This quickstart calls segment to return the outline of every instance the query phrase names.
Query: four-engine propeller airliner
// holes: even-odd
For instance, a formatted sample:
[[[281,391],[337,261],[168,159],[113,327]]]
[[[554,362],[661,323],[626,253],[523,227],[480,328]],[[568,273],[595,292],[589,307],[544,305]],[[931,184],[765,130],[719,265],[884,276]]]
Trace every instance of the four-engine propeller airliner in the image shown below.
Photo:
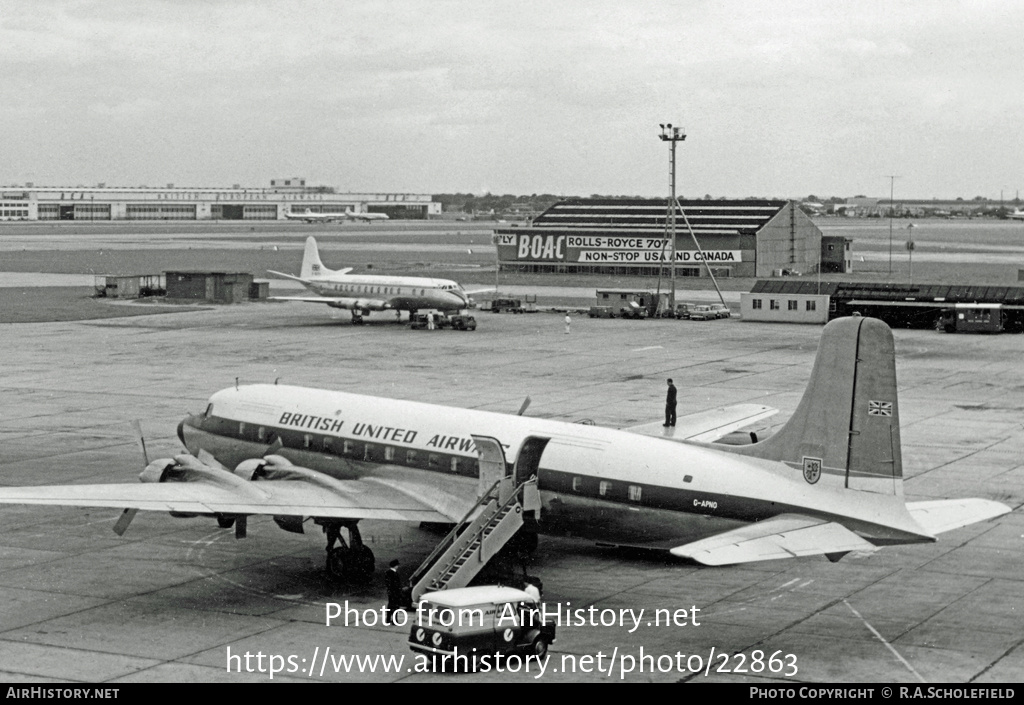
[[[242,537],[249,515],[272,515],[281,528],[299,532],[310,518],[328,533],[328,566],[333,552],[343,552],[346,564],[373,568],[373,555],[359,539],[357,524],[362,519],[454,523],[469,515],[495,467],[482,450],[490,438],[513,455],[515,470],[500,461],[497,473],[518,473],[523,455],[535,455],[523,464],[540,496],[533,526],[542,533],[566,531],[607,544],[655,547],[702,564],[717,565],[822,554],[836,561],[850,551],[872,551],[884,545],[933,542],[936,534],[1004,514],[1010,508],[987,499],[904,500],[898,402],[892,333],[884,323],[867,317],[850,317],[830,322],[824,330],[808,386],[792,417],[776,434],[751,445],[730,446],[700,441],[735,429],[743,413],[715,410],[712,424],[694,414],[688,427],[682,416],[673,437],[652,437],[631,431],[317,389],[272,385],[235,386],[213,394],[205,411],[182,420],[177,433],[190,454],[149,463],[137,484],[79,485],[0,488],[0,503],[128,508],[115,528],[123,533],[136,509],[215,517]],[[342,528],[348,528],[350,543],[334,549]],[[693,515],[703,529],[695,536]]]
[[[356,220],[368,223],[381,220],[388,220],[389,216],[385,213],[367,212],[356,212],[347,207],[344,213],[320,213],[314,212],[310,209],[306,209],[303,214],[299,214],[288,212],[284,213],[285,218],[291,220],[301,220],[308,223],[315,223],[320,222],[325,223],[346,220]]]
[[[331,307],[350,310],[353,323],[363,323],[363,317],[374,311],[410,312],[410,317],[418,310],[458,311],[470,307],[469,295],[457,281],[419,277],[364,275],[350,275],[351,268],[331,271],[322,264],[315,239],[311,236],[307,238],[299,277],[271,270],[271,274],[300,282],[308,289],[316,293],[316,297],[271,297],[279,301],[298,301],[325,304]]]

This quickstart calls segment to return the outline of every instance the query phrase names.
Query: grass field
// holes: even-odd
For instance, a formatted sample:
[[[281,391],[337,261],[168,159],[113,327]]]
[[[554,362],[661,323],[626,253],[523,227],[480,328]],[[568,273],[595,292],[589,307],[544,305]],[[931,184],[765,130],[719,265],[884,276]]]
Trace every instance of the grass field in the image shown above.
[[[298,274],[305,237],[316,235],[325,265],[334,268],[350,266],[360,273],[381,273],[449,278],[471,286],[552,286],[610,288],[654,288],[658,278],[603,275],[494,274],[493,223],[422,222],[367,226],[282,223],[229,224],[217,223],[118,223],[0,224],[0,272],[40,272],[74,274],[147,274],[178,270],[249,272],[262,279],[270,269]],[[857,220],[830,218],[817,221],[825,234],[852,238],[853,273],[823,276],[821,280],[910,281],[910,258],[904,245],[911,234],[914,240],[913,279],[915,283],[985,284],[1018,285],[1018,270],[1024,269],[1024,222],[975,220],[893,220],[891,259],[889,221],[877,219]],[[43,288],[35,289],[0,289],[0,323],[42,320],[80,320],[97,317],[143,315],[172,309],[119,305],[90,299],[90,289]],[[710,290],[711,284],[707,278],[677,278],[677,290]],[[718,280],[724,291],[749,291],[754,279],[727,278]]]

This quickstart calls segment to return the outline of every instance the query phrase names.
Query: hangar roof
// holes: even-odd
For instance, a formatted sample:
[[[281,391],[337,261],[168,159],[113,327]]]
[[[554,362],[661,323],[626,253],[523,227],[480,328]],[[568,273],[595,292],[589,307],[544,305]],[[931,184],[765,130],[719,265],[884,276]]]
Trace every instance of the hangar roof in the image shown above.
[[[623,229],[663,233],[666,227],[667,199],[572,199],[556,203],[534,219],[533,227],[585,228],[592,229]],[[752,200],[680,200],[681,210],[676,213],[676,229],[685,230],[687,220],[697,234],[754,234],[790,203],[784,200]]]

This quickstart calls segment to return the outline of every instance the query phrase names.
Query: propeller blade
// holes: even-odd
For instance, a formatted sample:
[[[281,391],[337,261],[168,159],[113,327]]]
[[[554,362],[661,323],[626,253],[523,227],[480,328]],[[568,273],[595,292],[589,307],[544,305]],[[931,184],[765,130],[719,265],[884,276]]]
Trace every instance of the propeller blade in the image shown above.
[[[236,517],[235,524],[235,535],[236,539],[242,539],[246,537],[247,523],[247,515],[240,515]]]
[[[519,410],[516,414],[522,416],[527,409],[531,403],[531,397],[527,396],[524,401]]]
[[[283,448],[283,443],[280,436],[275,435],[272,443],[263,454],[264,458],[270,455],[277,454],[277,452]]]
[[[126,531],[138,512],[138,508],[125,508],[113,527],[113,531],[119,536],[123,536]],[[142,453],[144,462],[143,468],[149,466],[149,460],[141,427],[141,423],[136,419],[131,422],[133,428],[135,432],[137,442]]]
[[[113,527],[114,532],[119,536],[123,536],[128,527],[131,523],[138,511],[136,508],[127,508],[122,511],[122,513]]]
[[[144,467],[148,465],[150,461],[149,461],[144,439],[139,420],[133,420],[131,423],[136,435],[136,438],[144,459]]]

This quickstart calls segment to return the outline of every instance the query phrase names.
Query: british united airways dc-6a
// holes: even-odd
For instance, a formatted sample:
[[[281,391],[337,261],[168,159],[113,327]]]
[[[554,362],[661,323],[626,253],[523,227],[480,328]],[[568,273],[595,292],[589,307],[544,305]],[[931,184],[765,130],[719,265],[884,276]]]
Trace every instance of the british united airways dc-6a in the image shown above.
[[[776,434],[751,445],[729,446],[701,441],[732,430],[747,411],[716,410],[713,420],[680,417],[674,437],[651,437],[637,432],[318,389],[271,385],[235,386],[213,394],[204,412],[183,419],[177,433],[190,454],[150,463],[136,484],[0,488],[0,503],[45,504],[127,508],[117,528],[123,532],[135,508],[215,517],[244,536],[244,519],[251,515],[272,515],[281,528],[297,532],[310,519],[328,531],[328,559],[342,527],[346,527],[364,568],[374,560],[358,539],[356,525],[361,519],[455,523],[468,517],[494,477],[530,474],[513,480],[535,488],[532,530],[541,533],[566,531],[607,544],[654,547],[708,566],[823,554],[836,561],[850,551],[872,551],[884,545],[934,542],[936,534],[1007,513],[1008,506],[982,498],[905,502],[893,338],[886,324],[864,316],[831,321],[824,329],[809,383],[793,415]],[[484,446],[493,440],[500,462],[485,462]],[[695,522],[703,528],[694,533],[694,514],[719,520]],[[501,449],[514,461],[506,464]]]

